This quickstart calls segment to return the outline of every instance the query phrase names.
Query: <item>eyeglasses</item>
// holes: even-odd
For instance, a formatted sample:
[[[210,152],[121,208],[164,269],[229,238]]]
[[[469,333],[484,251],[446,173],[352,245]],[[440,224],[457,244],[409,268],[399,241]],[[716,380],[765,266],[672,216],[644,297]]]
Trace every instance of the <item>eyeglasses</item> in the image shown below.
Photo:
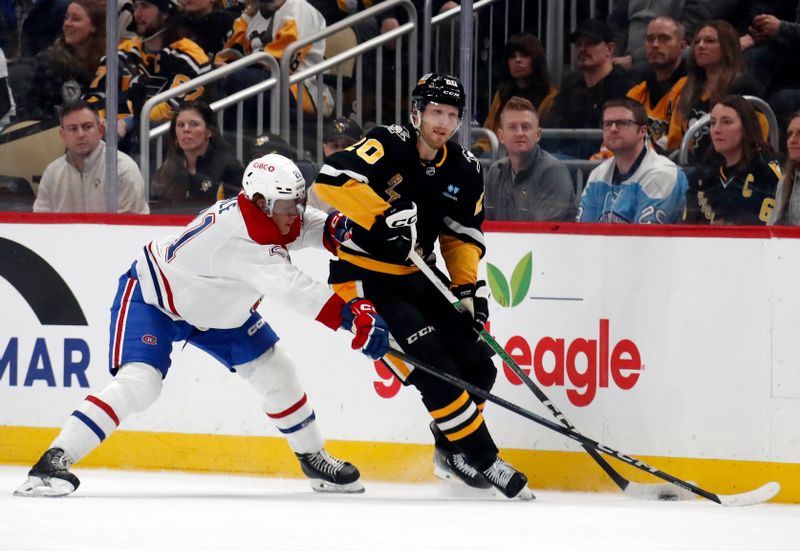
[[[602,123],[602,127],[605,129],[611,129],[614,124],[620,129],[624,129],[633,126],[643,126],[643,124],[631,119],[615,119],[611,120],[604,120]]]

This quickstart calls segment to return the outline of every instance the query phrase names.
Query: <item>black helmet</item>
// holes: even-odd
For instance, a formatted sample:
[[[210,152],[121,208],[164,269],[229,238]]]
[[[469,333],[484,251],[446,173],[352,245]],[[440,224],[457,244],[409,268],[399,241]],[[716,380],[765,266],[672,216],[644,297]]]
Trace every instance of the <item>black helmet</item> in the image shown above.
[[[456,106],[459,110],[459,117],[463,116],[463,111],[465,104],[465,92],[462,83],[457,77],[449,75],[442,75],[435,73],[428,73],[419,79],[417,85],[412,92],[412,107],[422,111],[427,103],[432,102]]]

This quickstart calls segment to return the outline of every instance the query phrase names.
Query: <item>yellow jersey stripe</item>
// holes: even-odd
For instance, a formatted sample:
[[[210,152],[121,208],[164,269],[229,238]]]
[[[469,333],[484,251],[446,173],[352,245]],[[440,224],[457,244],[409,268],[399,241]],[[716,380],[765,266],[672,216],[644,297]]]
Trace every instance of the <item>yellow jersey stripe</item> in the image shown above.
[[[459,397],[448,405],[444,407],[430,412],[431,416],[435,419],[440,419],[449,415],[463,406],[469,399],[468,393],[465,390]]]

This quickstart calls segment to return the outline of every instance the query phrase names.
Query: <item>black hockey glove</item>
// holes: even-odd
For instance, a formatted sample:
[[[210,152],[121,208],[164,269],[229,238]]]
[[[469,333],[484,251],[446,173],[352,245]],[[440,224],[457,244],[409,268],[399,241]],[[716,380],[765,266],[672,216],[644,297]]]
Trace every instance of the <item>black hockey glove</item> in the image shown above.
[[[472,323],[475,329],[479,332],[483,330],[488,320],[489,315],[488,300],[490,296],[490,292],[484,281],[480,280],[473,284],[466,284],[454,287],[452,291],[468,311],[472,318]]]
[[[399,264],[404,263],[416,244],[416,230],[417,212],[416,205],[412,202],[402,202],[388,208],[384,213],[376,218],[371,229],[367,230],[358,226],[354,226],[352,232],[352,241],[377,259]]]

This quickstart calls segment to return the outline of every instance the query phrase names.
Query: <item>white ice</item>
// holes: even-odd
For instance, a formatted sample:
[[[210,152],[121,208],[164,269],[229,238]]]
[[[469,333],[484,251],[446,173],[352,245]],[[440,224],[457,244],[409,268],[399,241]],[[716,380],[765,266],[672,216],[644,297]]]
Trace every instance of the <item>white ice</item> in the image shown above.
[[[312,550],[316,551],[523,550],[719,550],[776,551],[797,549],[800,536],[800,506],[772,504],[730,509],[708,501],[656,502],[635,500],[619,494],[585,494],[535,490],[537,501],[524,502],[474,494],[448,483],[405,485],[366,481],[367,493],[358,495],[315,494],[303,479],[282,480],[246,476],[83,469],[73,467],[83,483],[76,493],[66,498],[21,498],[10,495],[24,480],[27,469],[20,466],[0,466],[0,551],[91,551]]]

